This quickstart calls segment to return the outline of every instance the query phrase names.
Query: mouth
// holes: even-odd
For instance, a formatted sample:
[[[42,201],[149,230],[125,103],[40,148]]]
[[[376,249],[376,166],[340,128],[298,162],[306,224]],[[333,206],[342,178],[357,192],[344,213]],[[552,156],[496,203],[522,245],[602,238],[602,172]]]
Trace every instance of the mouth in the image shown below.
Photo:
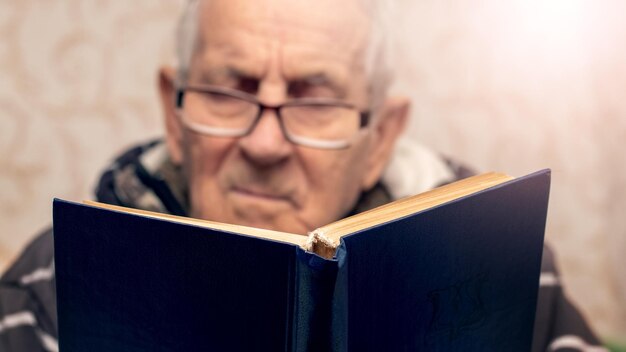
[[[290,198],[288,196],[267,191],[249,188],[236,187],[232,189],[232,190],[235,195],[245,198],[253,200],[257,200],[271,202],[290,202]]]

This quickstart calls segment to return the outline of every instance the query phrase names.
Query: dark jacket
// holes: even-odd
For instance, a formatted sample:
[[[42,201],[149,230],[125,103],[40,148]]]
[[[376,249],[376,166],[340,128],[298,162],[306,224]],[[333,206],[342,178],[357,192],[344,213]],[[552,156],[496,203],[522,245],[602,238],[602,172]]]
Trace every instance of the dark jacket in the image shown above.
[[[58,351],[56,311],[53,240],[52,230],[48,230],[37,237],[0,279],[0,351],[13,352]],[[185,185],[180,173],[163,154],[155,152],[164,147],[162,143],[156,141],[130,149],[117,159],[102,175],[96,193],[96,199],[101,202],[179,215],[187,215],[187,201]],[[581,315],[564,295],[551,251],[544,249],[542,268],[532,351],[585,351],[590,347],[595,347],[594,352],[603,350]],[[351,213],[357,213],[391,201],[392,197],[382,182],[369,191],[364,193]],[[470,170],[446,160],[445,165],[453,176],[446,182],[451,182],[471,175]]]

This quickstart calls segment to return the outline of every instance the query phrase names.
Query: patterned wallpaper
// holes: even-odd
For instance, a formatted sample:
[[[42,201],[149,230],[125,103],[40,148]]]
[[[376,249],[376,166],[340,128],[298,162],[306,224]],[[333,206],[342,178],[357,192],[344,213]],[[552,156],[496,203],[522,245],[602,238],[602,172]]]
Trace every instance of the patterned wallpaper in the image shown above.
[[[55,196],[80,199],[90,196],[96,177],[113,155],[128,145],[162,133],[156,90],[156,67],[161,63],[171,61],[173,46],[173,28],[181,2],[134,1],[131,7],[124,1],[0,1],[0,158],[0,212],[3,218],[0,236],[0,256],[3,268],[18,249],[37,232],[50,224],[51,198]]]
[[[393,92],[413,98],[413,120],[406,138],[417,139],[480,170],[501,170],[517,176],[546,166],[554,169],[547,239],[557,253],[566,289],[603,336],[626,336],[626,218],[626,165],[623,153],[626,136],[626,26],[622,19],[626,6],[622,0],[506,0],[417,1],[401,0],[398,13],[396,59],[399,75]],[[79,200],[90,197],[96,177],[114,154],[134,143],[162,134],[161,119],[156,93],[156,69],[159,64],[172,62],[174,22],[183,0],[148,1],[86,0],[0,1],[0,268],[5,268],[35,234],[49,225],[52,196]]]

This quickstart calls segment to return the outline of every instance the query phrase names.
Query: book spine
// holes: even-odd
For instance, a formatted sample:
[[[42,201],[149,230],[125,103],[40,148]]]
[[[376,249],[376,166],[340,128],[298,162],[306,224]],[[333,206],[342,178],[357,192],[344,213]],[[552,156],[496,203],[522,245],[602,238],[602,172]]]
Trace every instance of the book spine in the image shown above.
[[[349,310],[348,289],[348,268],[347,251],[343,241],[336,249],[335,259],[337,262],[337,272],[333,294],[332,303],[331,332],[330,336],[331,342],[331,347],[327,351],[338,352],[343,352],[348,351],[348,314]]]
[[[291,351],[308,352],[327,351],[331,350],[332,338],[331,330],[332,302],[337,272],[337,262],[333,259],[326,259],[297,247],[295,281],[295,293],[293,315],[292,344]]]

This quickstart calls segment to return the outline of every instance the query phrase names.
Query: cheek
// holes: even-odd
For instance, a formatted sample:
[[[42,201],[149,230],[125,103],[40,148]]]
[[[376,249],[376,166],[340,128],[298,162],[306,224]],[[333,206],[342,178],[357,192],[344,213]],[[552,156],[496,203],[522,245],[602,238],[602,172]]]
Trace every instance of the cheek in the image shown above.
[[[209,138],[189,133],[186,137],[187,142],[187,147],[185,151],[185,159],[187,168],[189,172],[190,181],[201,179],[211,178],[215,177],[218,173],[231,148],[232,142],[225,139]]]
[[[228,139],[212,138],[203,137],[189,132],[185,137],[188,142],[184,152],[184,157],[185,169],[189,185],[189,194],[193,213],[200,217],[206,216],[206,208],[209,206],[205,200],[209,199],[214,200],[219,202],[223,195],[221,189],[219,179],[229,155],[233,149],[233,141]]]
[[[307,201],[308,212],[317,213],[318,217],[323,218],[321,226],[333,221],[346,214],[354,205],[360,193],[366,166],[366,159],[367,154],[364,147],[341,151],[321,151],[313,150],[302,157],[308,184],[309,185]]]

